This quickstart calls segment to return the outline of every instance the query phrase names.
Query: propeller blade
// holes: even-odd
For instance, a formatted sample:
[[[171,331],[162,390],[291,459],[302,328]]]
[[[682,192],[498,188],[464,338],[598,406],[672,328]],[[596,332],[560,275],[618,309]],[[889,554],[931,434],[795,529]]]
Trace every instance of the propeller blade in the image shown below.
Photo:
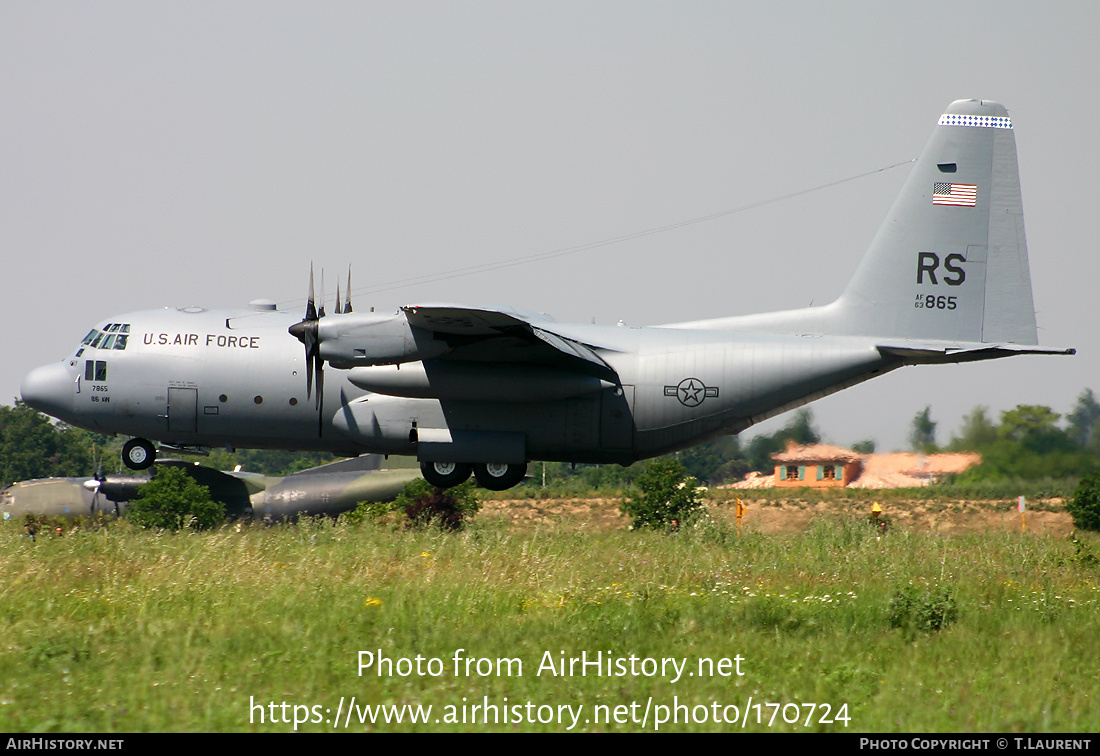
[[[317,317],[321,318],[325,317],[325,313],[324,272],[322,268],[320,284],[320,305],[317,312]]]
[[[346,299],[344,309],[343,308],[344,313],[352,313],[351,294],[351,265],[349,264],[347,285],[346,292]]]
[[[307,390],[307,399],[312,397],[313,373],[313,361],[309,345],[307,343],[306,348],[306,368]]]
[[[340,285],[338,279],[336,286],[336,298],[334,308],[334,314],[342,314],[342,311],[340,297]]]
[[[318,413],[318,437],[321,438],[323,431],[323,420],[324,416],[323,405],[323,393],[324,383],[323,362],[318,357],[316,379],[317,383],[316,406]]]
[[[310,321],[317,319],[317,312],[314,299],[314,277],[313,266],[311,262],[309,292],[306,309],[305,320]]]

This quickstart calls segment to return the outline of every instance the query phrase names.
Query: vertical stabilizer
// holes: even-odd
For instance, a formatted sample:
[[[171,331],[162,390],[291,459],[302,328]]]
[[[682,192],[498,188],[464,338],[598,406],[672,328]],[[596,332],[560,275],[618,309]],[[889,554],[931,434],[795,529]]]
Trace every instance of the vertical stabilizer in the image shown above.
[[[915,339],[1036,345],[1037,338],[1013,129],[1006,109],[997,102],[961,99],[951,104],[940,118],[932,136],[846,290],[833,306],[834,325],[846,333]]]

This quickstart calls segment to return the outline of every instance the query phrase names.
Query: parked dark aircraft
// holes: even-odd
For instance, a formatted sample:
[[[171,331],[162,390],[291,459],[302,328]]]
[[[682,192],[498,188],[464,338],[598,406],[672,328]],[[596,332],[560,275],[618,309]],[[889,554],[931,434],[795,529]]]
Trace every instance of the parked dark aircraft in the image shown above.
[[[380,470],[378,457],[372,455],[342,461],[283,477],[262,476],[254,473],[226,472],[179,460],[161,459],[150,473],[165,465],[178,466],[197,482],[209,488],[212,498],[224,504],[229,516],[275,521],[315,515],[333,516],[352,509],[359,503],[392,500],[401,492],[405,483],[419,476],[415,469]],[[91,478],[51,478],[18,482],[0,491],[0,518],[7,520],[28,514],[69,517],[124,514],[139,487],[151,479],[151,473],[136,475],[113,475]]]

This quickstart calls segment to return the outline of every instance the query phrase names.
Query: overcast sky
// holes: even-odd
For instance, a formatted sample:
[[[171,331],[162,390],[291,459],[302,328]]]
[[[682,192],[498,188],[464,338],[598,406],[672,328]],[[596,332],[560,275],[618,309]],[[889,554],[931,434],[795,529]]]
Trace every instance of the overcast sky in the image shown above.
[[[311,259],[331,276],[353,264],[357,310],[429,301],[509,305],[552,313],[559,321],[653,324],[822,304],[838,296],[908,173],[907,166],[684,228],[484,273],[395,286],[399,282],[475,265],[554,252],[788,195],[916,158],[948,102],[969,96],[997,100],[1008,106],[1015,128],[1041,344],[1078,347],[1076,357],[1022,357],[961,366],[907,368],[812,404],[819,427],[836,444],[874,438],[882,450],[904,446],[912,416],[929,404],[944,443],[970,408],[1046,404],[1065,414],[1085,386],[1100,390],[1096,321],[1098,274],[1097,244],[1100,3],[1090,2],[599,2],[189,2],[5,2],[0,4],[0,217],[8,356],[0,364],[0,397],[10,404],[26,371],[66,356],[93,325],[116,314],[166,306],[237,306],[261,296],[302,309]],[[771,431],[784,417],[745,432]]]

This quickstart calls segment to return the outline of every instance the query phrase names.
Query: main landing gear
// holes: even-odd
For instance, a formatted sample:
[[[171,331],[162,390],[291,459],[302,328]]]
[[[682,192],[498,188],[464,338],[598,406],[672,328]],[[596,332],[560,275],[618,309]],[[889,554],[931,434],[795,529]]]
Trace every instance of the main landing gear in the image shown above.
[[[420,466],[423,477],[429,484],[441,488],[449,488],[465,482],[470,476],[472,472],[480,486],[489,490],[500,491],[513,487],[524,479],[527,469],[526,463],[520,464],[493,463],[472,465],[463,463],[437,462],[422,462]]]
[[[448,488],[456,486],[464,482],[470,477],[473,468],[468,464],[463,464],[447,462],[422,462],[420,466],[423,478],[430,484],[438,488]]]
[[[156,450],[151,442],[142,438],[133,438],[125,443],[122,450],[123,463],[132,470],[146,470],[154,464],[156,457]]]
[[[523,480],[526,474],[527,467],[526,463],[519,464],[489,463],[476,465],[474,469],[474,474],[479,484],[484,488],[495,491],[501,491],[513,487]]]

